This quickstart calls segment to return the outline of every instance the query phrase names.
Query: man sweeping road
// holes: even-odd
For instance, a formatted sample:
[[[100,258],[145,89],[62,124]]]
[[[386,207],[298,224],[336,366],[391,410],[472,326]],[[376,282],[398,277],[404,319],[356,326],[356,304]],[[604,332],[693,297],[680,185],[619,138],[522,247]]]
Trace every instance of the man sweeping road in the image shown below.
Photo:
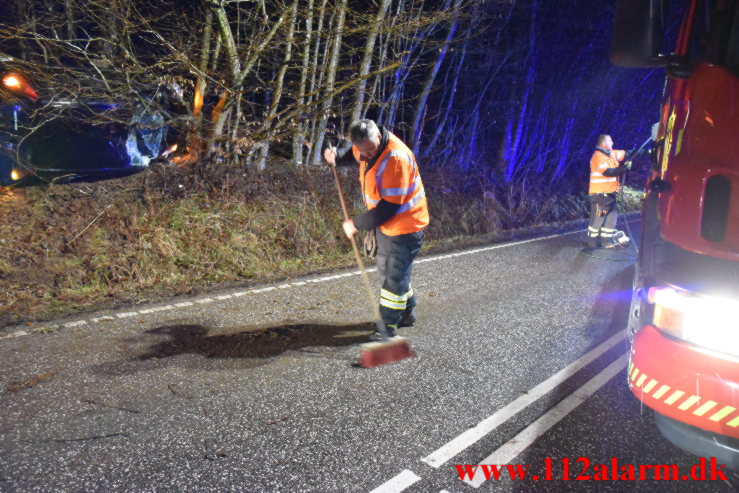
[[[416,300],[411,285],[412,262],[422,246],[425,228],[429,223],[429,215],[425,193],[416,161],[412,152],[399,138],[370,119],[361,119],[352,123],[349,129],[351,141],[324,150],[324,158],[330,165],[359,165],[359,178],[364,201],[368,210],[357,217],[347,219],[342,226],[348,238],[352,239],[359,229],[377,232],[377,267],[382,285],[380,299],[380,314],[390,337],[394,336],[398,327],[414,325]]]

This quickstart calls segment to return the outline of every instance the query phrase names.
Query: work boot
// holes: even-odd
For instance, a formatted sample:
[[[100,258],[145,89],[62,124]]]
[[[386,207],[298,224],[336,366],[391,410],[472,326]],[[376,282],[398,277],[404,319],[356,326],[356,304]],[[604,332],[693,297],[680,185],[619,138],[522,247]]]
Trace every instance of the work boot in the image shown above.
[[[628,243],[623,243],[617,240],[615,237],[616,236],[608,238],[601,238],[600,243],[601,248],[609,248],[607,249],[616,248],[625,248]]]
[[[384,341],[385,339],[381,333],[376,329],[373,333],[368,336],[371,341]],[[388,333],[388,337],[394,337],[397,335],[396,331],[396,327],[390,325],[386,325],[386,329]]]
[[[587,239],[587,247],[590,248],[594,249],[599,247],[598,237],[590,237],[590,235]]]
[[[417,319],[415,313],[415,308],[410,308],[412,309],[404,311],[398,324],[398,327],[409,327],[414,325]]]
[[[613,239],[621,245],[623,246],[627,246],[630,242],[630,238],[622,231],[617,231],[613,237]]]

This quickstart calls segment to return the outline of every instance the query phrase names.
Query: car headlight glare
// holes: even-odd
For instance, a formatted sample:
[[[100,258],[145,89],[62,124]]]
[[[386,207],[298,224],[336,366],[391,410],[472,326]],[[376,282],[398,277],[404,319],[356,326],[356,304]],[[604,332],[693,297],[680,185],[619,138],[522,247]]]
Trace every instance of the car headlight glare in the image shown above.
[[[689,291],[671,287],[656,287],[649,290],[648,299],[654,306],[653,324],[662,331],[699,346],[733,355],[739,357],[739,300],[733,298],[698,295]]]

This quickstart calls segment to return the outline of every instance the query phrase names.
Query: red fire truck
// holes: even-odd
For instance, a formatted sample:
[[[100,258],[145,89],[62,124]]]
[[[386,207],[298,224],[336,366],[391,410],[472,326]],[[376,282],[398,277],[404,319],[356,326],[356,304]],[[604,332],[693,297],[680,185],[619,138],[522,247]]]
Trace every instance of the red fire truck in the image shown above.
[[[611,62],[618,66],[647,68],[662,67],[666,72],[666,81],[642,213],[641,235],[628,330],[632,341],[628,379],[630,390],[644,405],[654,410],[657,426],[669,441],[697,455],[715,457],[720,462],[739,469],[739,0],[619,0],[611,43]],[[668,42],[670,54],[660,54]]]

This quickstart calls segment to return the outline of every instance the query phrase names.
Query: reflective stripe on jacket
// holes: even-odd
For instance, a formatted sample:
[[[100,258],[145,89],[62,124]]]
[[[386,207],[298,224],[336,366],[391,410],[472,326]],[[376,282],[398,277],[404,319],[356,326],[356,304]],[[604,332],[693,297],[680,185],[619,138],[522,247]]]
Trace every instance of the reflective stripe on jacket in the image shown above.
[[[388,141],[387,145],[370,170],[365,173],[366,161],[361,159],[360,166],[360,182],[364,200],[368,209],[372,209],[377,206],[381,199],[400,205],[395,215],[380,226],[380,230],[386,235],[395,236],[419,231],[429,224],[429,216],[425,192],[413,152],[397,137],[388,131]],[[356,158],[360,154],[354,146],[352,150]]]
[[[615,193],[618,189],[618,176],[608,177],[603,175],[604,171],[609,168],[615,168],[619,166],[619,161],[623,160],[625,156],[625,150],[611,150],[609,154],[600,149],[596,149],[590,161],[590,177],[589,194],[606,193]]]

